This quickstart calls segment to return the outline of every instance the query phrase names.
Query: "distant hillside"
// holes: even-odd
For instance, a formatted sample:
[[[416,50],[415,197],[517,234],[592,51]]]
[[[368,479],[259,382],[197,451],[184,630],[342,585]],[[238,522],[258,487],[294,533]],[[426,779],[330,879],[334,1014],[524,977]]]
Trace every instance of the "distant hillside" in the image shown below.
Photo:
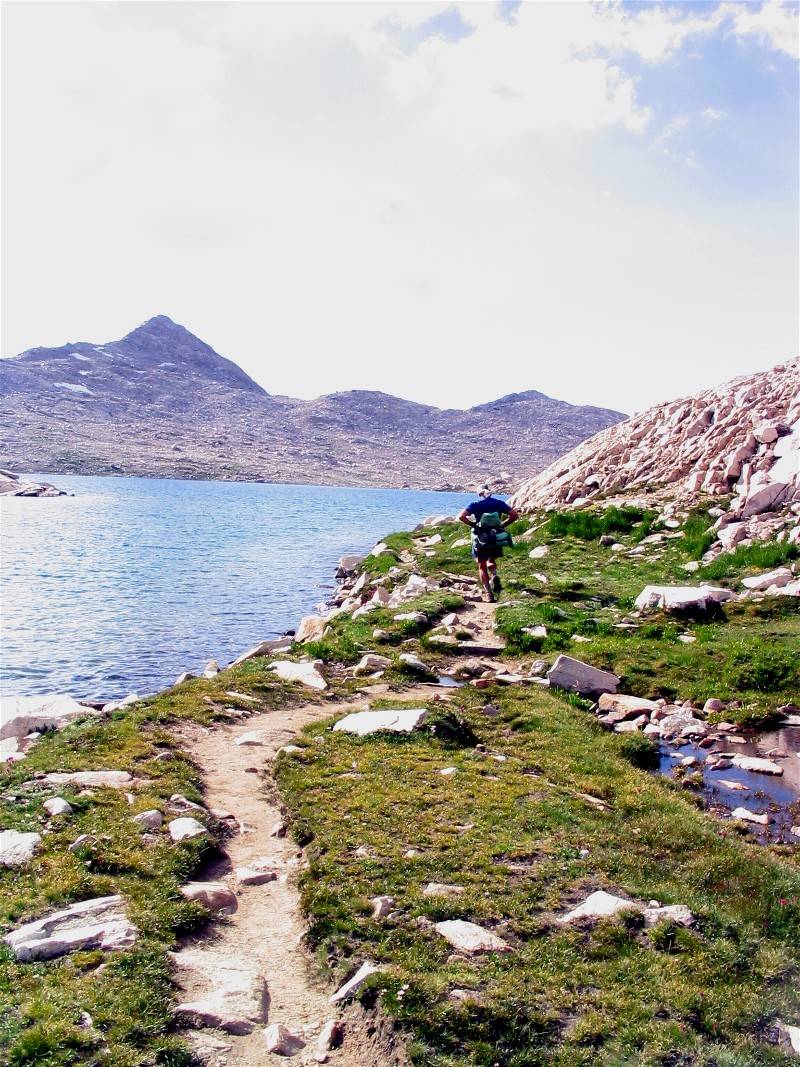
[[[513,500],[524,510],[559,507],[599,496],[606,499],[633,493],[640,495],[667,494],[682,504],[700,496],[735,494],[744,501],[759,500],[758,511],[800,500],[800,360],[796,359],[768,370],[736,379],[721,386],[684,398],[655,406],[588,439],[523,484]]]
[[[422,488],[465,487],[489,477],[510,486],[591,435],[625,417],[618,411],[564,403],[534,391],[514,394],[468,410],[442,410],[377,392],[349,391],[306,401],[271,395],[232,362],[164,315],[151,319],[120,340],[99,345],[82,342],[51,349],[37,348],[0,362],[0,400],[3,418],[0,433],[0,466],[29,471],[226,479]]]

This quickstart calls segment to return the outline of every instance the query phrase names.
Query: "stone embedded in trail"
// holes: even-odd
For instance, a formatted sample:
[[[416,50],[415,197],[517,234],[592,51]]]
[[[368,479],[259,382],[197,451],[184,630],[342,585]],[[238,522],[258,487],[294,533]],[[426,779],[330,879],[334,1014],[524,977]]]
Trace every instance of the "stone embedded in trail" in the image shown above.
[[[295,1033],[282,1024],[271,1024],[265,1028],[263,1036],[267,1051],[273,1054],[290,1057],[305,1047],[305,1041],[300,1035]]]
[[[616,896],[601,890],[593,893],[581,904],[573,910],[558,918],[558,923],[565,924],[584,918],[604,918],[612,916],[621,911],[638,908],[635,902]]]
[[[34,832],[19,832],[15,830],[0,831],[0,867],[22,867],[30,861],[36,848],[41,841],[41,834]]]
[[[783,768],[778,764],[768,759],[749,756],[737,756],[732,757],[733,766],[743,770],[777,776],[783,776]]]
[[[238,884],[244,886],[256,886],[268,883],[277,879],[276,862],[269,858],[263,857],[247,860],[243,866],[235,868],[235,876]]]
[[[132,817],[131,821],[139,826],[149,830],[155,830],[160,828],[163,823],[163,816],[161,812],[156,809],[149,809]]]
[[[586,695],[593,695],[605,692],[615,693],[620,680],[615,674],[599,669],[574,658],[561,654],[547,672],[547,677],[551,685]]]
[[[325,690],[328,686],[319,669],[322,665],[322,660],[298,662],[284,661],[277,661],[270,664],[268,669],[274,672],[282,680],[289,682],[296,682],[316,690]]]
[[[435,930],[453,947],[457,950],[468,955],[475,955],[496,952],[505,953],[513,951],[512,947],[501,938],[475,923],[462,920],[446,920],[435,924]]]
[[[343,1001],[354,995],[364,982],[373,974],[378,972],[382,969],[370,961],[365,961],[352,977],[343,984],[330,998],[330,1004],[338,1003]]]
[[[319,1034],[317,1040],[317,1047],[320,1052],[328,1052],[340,1046],[344,1037],[344,1025],[337,1020],[333,1019],[326,1021]]]
[[[262,746],[264,743],[265,732],[260,730],[252,730],[244,733],[235,738],[234,743],[238,746]]]
[[[185,949],[170,955],[176,971],[176,982],[183,988],[199,985],[205,990],[201,998],[179,1004],[175,1010],[176,1017],[184,1024],[199,1027],[212,1027],[234,1034],[248,1034],[267,1018],[267,983],[265,978],[240,958],[221,957],[215,953],[192,949]]]
[[[191,817],[182,817],[170,821],[168,825],[170,836],[174,842],[194,839],[208,833],[207,828],[195,818]]]
[[[102,787],[114,789],[129,788],[137,782],[128,772],[115,770],[101,770],[97,771],[63,772],[53,772],[46,774],[42,780],[46,785],[74,785],[86,788]]]
[[[138,930],[128,919],[123,898],[119,894],[82,901],[26,924],[8,934],[3,939],[20,962],[57,958],[72,952],[93,950],[116,951],[131,948],[138,936]]]
[[[202,905],[212,912],[233,912],[237,910],[238,904],[236,896],[224,883],[217,881],[211,882],[191,882],[181,886],[180,891],[184,898]]]
[[[705,611],[712,605],[737,599],[736,594],[726,589],[705,585],[693,587],[647,585],[636,599],[635,605],[638,610],[645,612],[652,610],[663,610],[667,612],[692,610]]]
[[[380,731],[403,732],[409,732],[423,725],[428,715],[427,709],[422,708],[415,709],[386,709],[375,711],[366,711],[349,714],[335,724],[332,730],[346,732],[364,736]]]
[[[384,656],[372,653],[366,653],[353,669],[353,675],[357,676],[371,673],[375,671],[385,669],[391,667],[391,659]]]
[[[43,806],[44,810],[51,816],[57,816],[68,815],[73,812],[73,807],[63,798],[59,797],[55,797],[44,801]]]
[[[393,621],[407,621],[421,624],[425,624],[429,621],[427,616],[424,612],[418,611],[411,611],[413,612],[400,613],[393,616]]]
[[[732,818],[754,823],[761,825],[768,825],[769,817],[767,813],[759,814],[740,806],[734,809],[731,813]]]

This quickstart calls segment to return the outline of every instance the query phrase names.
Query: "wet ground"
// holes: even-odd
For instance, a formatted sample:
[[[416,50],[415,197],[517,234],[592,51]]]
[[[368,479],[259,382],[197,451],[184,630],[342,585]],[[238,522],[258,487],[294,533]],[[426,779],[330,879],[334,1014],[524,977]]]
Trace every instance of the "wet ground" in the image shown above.
[[[742,732],[732,736],[745,738],[745,743],[734,743],[723,737],[710,748],[703,748],[694,743],[661,745],[660,773],[671,777],[675,768],[687,757],[694,757],[697,763],[685,769],[687,774],[702,774],[704,794],[710,809],[722,816],[729,815],[734,808],[743,807],[757,814],[767,814],[769,822],[765,826],[747,822],[748,830],[762,842],[800,844],[800,723],[757,735]],[[734,766],[715,768],[705,766],[709,757],[721,753],[762,757],[772,760],[784,770],[781,776],[743,770]],[[794,826],[799,833],[791,832]]]

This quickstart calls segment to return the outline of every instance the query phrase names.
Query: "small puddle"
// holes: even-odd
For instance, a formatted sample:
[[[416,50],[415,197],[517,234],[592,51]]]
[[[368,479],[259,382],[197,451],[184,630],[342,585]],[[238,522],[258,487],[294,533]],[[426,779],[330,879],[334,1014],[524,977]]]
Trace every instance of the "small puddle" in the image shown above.
[[[465,683],[447,675],[437,676],[435,684],[438,686],[448,688],[457,688],[462,687]]]
[[[661,744],[660,774],[670,777],[673,769],[685,757],[694,756],[698,762],[686,772],[703,772],[703,790],[710,808],[720,814],[729,814],[735,807],[743,807],[758,814],[767,813],[770,822],[765,826],[747,822],[748,829],[761,843],[776,842],[800,845],[800,838],[791,833],[791,827],[800,825],[800,723],[761,734],[747,736],[746,744],[732,744],[721,737],[711,748],[705,749],[691,742],[680,746]],[[705,763],[709,755],[727,752],[771,759],[783,768],[783,776],[777,776],[743,770],[734,766],[726,768],[706,768]],[[740,788],[722,783],[736,783]]]

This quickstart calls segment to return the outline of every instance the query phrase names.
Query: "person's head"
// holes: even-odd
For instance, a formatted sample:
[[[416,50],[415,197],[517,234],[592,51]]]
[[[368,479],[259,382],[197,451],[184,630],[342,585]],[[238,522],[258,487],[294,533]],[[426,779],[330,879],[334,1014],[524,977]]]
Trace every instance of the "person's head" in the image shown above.
[[[491,496],[491,490],[489,485],[485,483],[480,488],[478,492],[481,498],[486,498]]]

